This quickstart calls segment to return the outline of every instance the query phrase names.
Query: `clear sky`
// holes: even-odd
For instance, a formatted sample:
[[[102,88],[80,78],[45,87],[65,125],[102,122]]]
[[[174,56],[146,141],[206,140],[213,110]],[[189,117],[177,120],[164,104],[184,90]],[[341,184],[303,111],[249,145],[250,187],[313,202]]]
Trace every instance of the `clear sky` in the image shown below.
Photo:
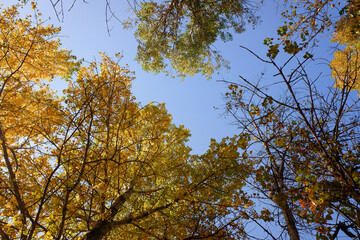
[[[193,153],[203,153],[207,148],[210,142],[210,138],[220,139],[226,136],[231,136],[237,133],[236,126],[232,125],[232,119],[224,117],[224,102],[223,95],[226,91],[226,86],[216,80],[237,81],[240,74],[252,79],[257,78],[262,71],[266,71],[265,66],[238,46],[243,45],[264,56],[266,51],[262,41],[267,37],[275,36],[276,29],[281,22],[280,14],[275,3],[271,2],[264,6],[258,13],[262,21],[254,30],[249,27],[245,33],[235,36],[233,41],[225,43],[217,42],[216,46],[223,54],[224,58],[230,61],[231,71],[222,71],[210,80],[206,80],[205,77],[199,75],[187,78],[183,81],[179,79],[172,79],[162,74],[155,75],[143,71],[138,63],[134,61],[137,44],[132,31],[123,29],[121,24],[115,20],[110,22],[111,31],[109,36],[107,31],[105,15],[105,0],[89,1],[85,3],[81,1],[77,1],[73,8],[68,12],[69,5],[64,7],[66,11],[63,21],[58,21],[49,0],[42,0],[39,4],[39,8],[43,15],[42,20],[51,19],[47,22],[62,27],[61,40],[64,48],[72,50],[73,54],[88,61],[99,60],[98,52],[105,52],[112,56],[119,51],[124,57],[119,64],[124,65],[128,63],[130,70],[135,71],[136,79],[133,84],[133,92],[136,98],[144,105],[151,101],[158,102],[165,102],[169,113],[172,114],[174,123],[183,125],[190,130],[192,135],[190,139],[189,146],[193,149]],[[131,15],[126,1],[119,1],[113,4],[113,9],[121,20]],[[54,85],[59,90],[67,85],[58,79]],[[27,11],[31,8],[29,3],[23,10]]]

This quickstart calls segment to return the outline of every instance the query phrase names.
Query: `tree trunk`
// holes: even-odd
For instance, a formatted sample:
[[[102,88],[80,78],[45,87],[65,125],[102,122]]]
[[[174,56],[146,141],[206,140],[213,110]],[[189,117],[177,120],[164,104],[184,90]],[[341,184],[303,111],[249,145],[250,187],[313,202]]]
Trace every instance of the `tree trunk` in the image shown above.
[[[281,208],[282,211],[285,219],[290,240],[300,240],[299,234],[297,229],[295,219],[291,211],[291,210],[286,202],[287,201],[283,201],[285,202]]]

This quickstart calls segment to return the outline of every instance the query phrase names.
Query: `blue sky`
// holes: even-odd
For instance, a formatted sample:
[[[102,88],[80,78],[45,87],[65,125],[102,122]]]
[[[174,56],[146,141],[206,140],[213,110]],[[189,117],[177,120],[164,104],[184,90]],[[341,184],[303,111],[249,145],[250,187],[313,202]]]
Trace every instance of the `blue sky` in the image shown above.
[[[115,20],[108,24],[112,28],[110,36],[107,31],[105,15],[105,1],[90,1],[86,3],[78,0],[70,12],[65,12],[64,21],[58,21],[49,0],[42,0],[39,4],[39,8],[43,15],[42,20],[50,18],[47,23],[51,23],[62,28],[61,39],[64,48],[72,50],[73,54],[88,61],[99,60],[98,52],[105,52],[112,56],[119,51],[124,56],[119,65],[129,65],[130,70],[135,71],[136,79],[133,83],[133,92],[137,99],[144,105],[151,101],[158,102],[165,102],[169,113],[172,114],[174,123],[178,125],[182,124],[191,131],[192,135],[188,145],[193,149],[193,153],[203,153],[207,149],[211,137],[219,140],[223,137],[234,135],[238,132],[230,117],[224,118],[224,102],[223,95],[226,91],[226,86],[216,80],[237,81],[240,74],[247,77],[251,80],[257,78],[262,71],[266,70],[265,65],[238,46],[243,45],[264,56],[266,51],[262,41],[267,37],[275,36],[277,26],[281,23],[280,12],[277,8],[276,3],[270,2],[258,12],[262,22],[253,30],[249,27],[245,33],[235,36],[233,41],[225,43],[217,42],[216,46],[223,54],[224,58],[230,61],[231,70],[222,70],[219,74],[215,74],[211,80],[206,80],[204,76],[197,75],[184,80],[171,78],[162,74],[156,75],[144,72],[139,64],[134,61],[137,44],[133,36],[133,31],[123,29],[121,24]],[[126,1],[119,1],[113,4],[113,9],[121,20],[131,15]],[[55,80],[54,87],[60,90],[67,85],[60,80]],[[31,8],[29,3],[23,10],[27,11]],[[65,6],[65,11],[71,5]]]

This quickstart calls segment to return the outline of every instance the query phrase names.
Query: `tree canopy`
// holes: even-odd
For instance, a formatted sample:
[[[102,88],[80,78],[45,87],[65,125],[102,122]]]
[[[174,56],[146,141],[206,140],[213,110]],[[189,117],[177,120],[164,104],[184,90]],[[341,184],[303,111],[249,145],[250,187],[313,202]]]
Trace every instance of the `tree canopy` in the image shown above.
[[[101,63],[92,62],[87,66],[81,66],[67,50],[61,50],[59,40],[55,38],[59,30],[51,26],[43,26],[40,20],[31,23],[31,16],[21,20],[16,5],[1,12],[2,25],[1,40],[3,44],[1,60],[1,109],[0,127],[1,157],[0,234],[3,239],[102,239],[106,237],[119,239],[170,238],[232,238],[243,231],[231,229],[234,220],[227,220],[235,206],[241,206],[250,202],[246,196],[231,198],[226,197],[242,192],[241,187],[248,173],[239,171],[251,166],[234,161],[240,154],[226,141],[220,144],[213,142],[209,152],[201,156],[191,155],[186,143],[190,132],[182,126],[175,126],[164,105],[151,103],[142,107],[131,93],[131,83],[134,77],[132,72],[103,53]],[[46,82],[57,76],[66,78],[69,84],[60,98],[53,92]]]
[[[101,55],[102,61],[82,65],[66,50],[60,50],[60,41],[54,39],[59,29],[41,24],[35,4],[35,18],[19,19],[16,5],[4,10],[1,15],[1,82],[0,101],[1,182],[0,235],[5,239],[77,239],[286,239],[297,240],[308,236],[317,239],[336,239],[341,235],[355,239],[360,237],[359,96],[352,90],[358,90],[359,6],[358,1],[315,1],[302,0],[293,2],[281,1],[283,21],[276,34],[263,40],[266,50],[259,54],[245,47],[240,47],[271,69],[270,78],[263,79],[265,72],[255,82],[242,75],[232,81],[224,81],[229,90],[225,93],[226,113],[233,118],[238,128],[234,135],[218,141],[212,139],[208,151],[200,155],[193,155],[186,143],[190,134],[184,127],[174,125],[163,104],[150,103],[144,106],[137,102],[131,92],[132,72],[105,54]],[[211,46],[218,40],[231,41],[232,34],[242,32],[247,24],[254,25],[257,21],[253,6],[244,1],[190,1],[172,0],[137,2],[133,6],[136,14],[133,23],[139,45],[137,59],[146,71],[159,72],[173,70],[183,77],[201,72],[208,77],[224,63],[221,54]],[[314,77],[308,68],[322,59],[315,50],[320,37],[327,35],[335,43],[334,58],[327,62],[330,75]],[[64,77],[69,83],[62,97],[57,96],[45,82],[56,76]],[[329,83],[327,89],[320,83],[324,79]],[[57,7],[62,1],[55,1],[53,6]]]

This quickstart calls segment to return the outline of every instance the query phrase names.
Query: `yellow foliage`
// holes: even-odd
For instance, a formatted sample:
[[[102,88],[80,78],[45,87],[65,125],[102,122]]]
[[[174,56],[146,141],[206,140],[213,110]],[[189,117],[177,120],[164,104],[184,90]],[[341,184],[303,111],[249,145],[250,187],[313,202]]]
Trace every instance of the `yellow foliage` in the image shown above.
[[[152,235],[164,234],[163,238],[171,239],[192,237],[195,227],[199,236],[226,237],[228,217],[235,215],[230,212],[243,206],[251,210],[253,204],[241,189],[252,168],[252,162],[238,163],[239,149],[248,147],[248,136],[241,136],[241,141],[236,137],[216,143],[213,139],[209,151],[201,156],[191,156],[186,143],[190,134],[183,126],[175,126],[164,104],[151,103],[142,107],[131,93],[133,73],[105,54],[101,54],[102,60],[100,64],[94,62],[80,68],[68,51],[60,49],[60,41],[54,38],[60,29],[33,22],[30,16],[20,20],[17,5],[3,10],[0,16],[0,81],[0,237],[7,239],[100,239],[106,235],[110,239],[145,239]],[[46,83],[56,76],[68,79],[69,85],[60,99]],[[220,224],[208,224],[215,219]],[[33,5],[35,12],[39,15],[37,8]]]
[[[359,90],[359,69],[360,65],[359,60],[359,52],[360,48],[359,39],[359,31],[358,24],[360,20],[360,16],[357,14],[354,15],[350,13],[356,10],[352,9],[356,7],[356,0],[347,6],[347,14],[340,19],[337,23],[332,39],[333,42],[337,42],[343,46],[343,49],[337,50],[334,54],[334,58],[331,62],[330,65],[332,72],[332,76],[335,80],[336,84],[336,87],[340,88],[343,87],[347,89],[355,90]]]
[[[360,55],[359,48],[360,46],[352,45],[348,45],[342,50],[338,50],[334,53],[334,57],[330,64],[330,67],[332,71],[332,76],[335,80],[336,84],[335,86],[339,88],[345,88],[349,90],[359,90],[359,79],[360,73],[359,69],[360,65],[359,59]]]
[[[44,26],[37,23],[32,23],[31,16],[27,16],[24,20],[19,18],[18,6],[14,6],[2,10],[0,17],[0,27],[1,31],[0,38],[1,45],[0,52],[0,98],[1,102],[0,107],[1,114],[0,119],[0,124],[3,131],[8,133],[8,141],[17,141],[20,137],[29,136],[29,129],[35,126],[41,126],[48,129],[51,128],[49,124],[60,121],[55,113],[59,107],[59,103],[54,94],[42,80],[52,80],[56,76],[66,77],[71,73],[71,69],[76,66],[69,51],[61,49],[59,40],[55,38],[60,29],[50,26]]]

